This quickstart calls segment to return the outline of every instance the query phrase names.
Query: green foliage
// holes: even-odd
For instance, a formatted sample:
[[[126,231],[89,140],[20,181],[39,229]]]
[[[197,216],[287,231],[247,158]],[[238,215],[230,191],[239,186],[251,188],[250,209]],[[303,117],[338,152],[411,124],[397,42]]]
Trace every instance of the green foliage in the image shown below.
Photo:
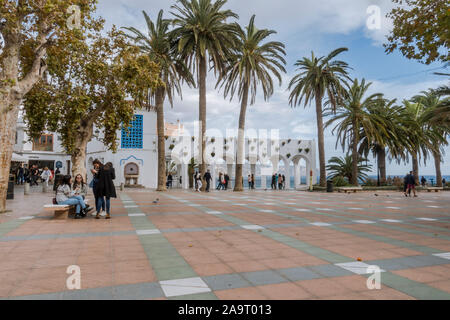
[[[349,182],[342,176],[337,176],[332,179],[332,181],[334,186],[337,187],[345,187],[350,186]]]
[[[148,90],[160,84],[158,76],[160,68],[147,56],[141,55],[138,48],[129,46],[124,35],[114,28],[104,37],[98,29],[82,29],[82,37],[75,39],[67,39],[63,37],[57,47],[49,49],[48,76],[41,81],[26,95],[24,101],[25,117],[31,137],[39,136],[43,130],[58,132],[62,139],[62,145],[69,154],[80,152],[84,142],[91,140],[93,126],[103,130],[102,142],[114,152],[117,148],[117,140],[116,133],[122,123],[131,123],[135,107],[140,108],[148,104]]]
[[[388,42],[385,46],[387,54],[399,50],[406,58],[417,60],[429,64],[435,61],[447,62],[450,58],[450,49],[449,34],[450,18],[448,1],[442,0],[391,0],[395,3],[399,5],[390,12],[387,16],[393,20],[393,29],[388,38]]]
[[[182,97],[182,83],[185,82],[190,86],[194,86],[195,84],[192,74],[178,55],[173,45],[174,41],[173,34],[169,29],[172,20],[163,19],[163,10],[160,10],[156,22],[152,21],[145,11],[142,11],[147,24],[148,34],[147,36],[137,29],[133,27],[123,28],[133,34],[128,36],[140,48],[142,52],[150,57],[153,61],[159,65],[160,69],[161,87],[163,87],[165,95],[167,95],[169,102],[172,106],[175,93]],[[154,100],[156,94],[156,90],[151,90],[150,94]]]
[[[343,85],[349,80],[348,71],[349,67],[347,63],[333,59],[342,52],[348,51],[348,48],[339,48],[330,53],[329,56],[317,58],[312,51],[311,59],[304,57],[296,62],[295,66],[297,67],[298,74],[293,77],[289,85],[290,92],[289,100],[290,105],[294,107],[304,103],[305,107],[316,98],[321,101],[326,94],[334,108],[338,101],[342,99],[345,92]]]
[[[338,176],[345,177],[348,181],[352,181],[352,155],[347,155],[344,157],[334,157],[329,160],[329,164],[326,169],[330,172],[328,179],[333,179]],[[360,158],[358,162],[358,180],[366,180],[368,177],[367,173],[371,171],[372,166],[368,164],[365,164],[368,160]]]
[[[284,58],[285,54],[285,47],[283,43],[274,41],[265,41],[269,37],[277,32],[273,30],[263,29],[257,29],[254,23],[255,15],[253,15],[245,31],[237,24],[234,25],[237,32],[237,41],[236,46],[229,57],[225,71],[218,79],[217,86],[224,87],[224,96],[230,96],[230,100],[237,92],[241,101],[250,90],[251,97],[250,104],[254,104],[256,97],[257,89],[259,84],[263,92],[264,98],[266,101],[273,95],[274,89],[272,75],[277,79],[280,86],[282,81],[280,72],[286,73],[284,66],[286,62]],[[283,142],[283,146],[287,143]]]
[[[172,6],[174,18],[172,23],[175,27],[173,34],[177,50],[181,56],[187,63],[190,70],[198,71],[198,64],[201,58],[206,58],[208,55],[215,71],[223,71],[225,67],[227,59],[231,54],[231,50],[236,46],[236,32],[235,25],[227,23],[227,19],[239,17],[230,10],[223,10],[226,0],[217,0],[213,2],[210,0],[178,0],[176,4]]]

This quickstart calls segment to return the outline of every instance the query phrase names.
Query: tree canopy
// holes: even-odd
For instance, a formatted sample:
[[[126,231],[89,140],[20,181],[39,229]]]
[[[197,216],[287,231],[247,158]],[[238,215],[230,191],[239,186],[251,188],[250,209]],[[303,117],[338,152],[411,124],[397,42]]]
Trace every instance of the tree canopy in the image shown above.
[[[445,0],[391,0],[395,3],[399,5],[391,11],[387,16],[393,20],[393,29],[388,37],[388,42],[385,46],[387,53],[391,53],[398,49],[406,58],[417,60],[427,64],[437,61],[446,62],[450,59],[449,27],[450,25],[449,2]]]

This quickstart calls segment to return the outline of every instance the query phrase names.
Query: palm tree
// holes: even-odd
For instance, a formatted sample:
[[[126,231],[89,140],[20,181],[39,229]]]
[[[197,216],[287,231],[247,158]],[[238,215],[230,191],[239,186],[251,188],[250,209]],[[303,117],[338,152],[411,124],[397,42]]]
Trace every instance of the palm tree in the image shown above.
[[[441,171],[442,153],[442,147],[449,144],[445,138],[449,132],[448,128],[437,124],[432,124],[426,121],[429,110],[434,110],[441,108],[443,102],[434,90],[429,90],[428,92],[424,91],[419,95],[413,97],[412,101],[419,103],[424,107],[423,112],[420,118],[420,122],[430,140],[425,142],[428,149],[434,157],[435,163],[437,186],[442,188],[442,175]]]
[[[379,99],[379,103],[368,107],[367,110],[368,114],[372,117],[378,116],[384,124],[384,129],[378,136],[367,136],[364,130],[360,130],[360,142],[359,153],[367,158],[370,151],[377,160],[377,167],[380,178],[380,184],[385,184],[387,175],[386,172],[386,156],[388,150],[390,159],[395,159],[399,162],[406,159],[407,155],[404,151],[404,147],[407,142],[405,137],[407,137],[407,133],[401,122],[400,113],[401,106],[395,105],[396,100]]]
[[[326,184],[326,177],[324,141],[323,113],[322,106],[323,100],[326,94],[334,108],[336,105],[337,101],[341,100],[344,94],[343,85],[349,78],[347,71],[349,69],[348,64],[342,61],[333,61],[334,58],[341,53],[349,50],[346,48],[340,48],[332,52],[326,57],[316,57],[313,52],[311,59],[304,57],[295,64],[298,68],[299,73],[292,79],[289,85],[290,94],[289,101],[290,105],[294,107],[302,104],[303,100],[305,108],[311,102],[315,99],[317,122],[319,151],[320,173],[320,185],[324,187]]]
[[[166,191],[166,185],[165,133],[164,108],[165,97],[167,97],[172,107],[175,92],[181,97],[182,93],[182,84],[185,80],[188,85],[194,85],[194,81],[192,75],[183,61],[178,57],[172,47],[172,39],[169,29],[171,21],[163,18],[163,10],[159,11],[156,24],[152,21],[145,11],[143,12],[147,25],[149,35],[145,35],[140,31],[132,27],[124,28],[134,35],[127,35],[138,45],[140,49],[159,65],[160,69],[160,77],[162,84],[156,90],[152,90],[149,94],[154,102],[157,116],[158,154],[158,184],[157,191]]]
[[[438,96],[441,97],[445,97],[439,104],[432,108],[427,110],[426,114],[424,116],[424,120],[432,125],[437,125],[443,127],[448,132],[450,132],[450,98],[449,100],[450,92],[450,87],[444,86],[432,91]]]
[[[356,78],[352,85],[348,90],[348,96],[339,104],[335,115],[326,123],[326,127],[336,122],[339,122],[333,130],[333,134],[337,129],[337,143],[340,142],[344,150],[348,144],[352,151],[352,180],[349,182],[354,185],[359,185],[357,177],[358,167],[360,156],[358,148],[360,143],[361,132],[363,132],[369,141],[382,141],[382,136],[387,135],[386,125],[382,118],[376,114],[371,114],[368,110],[379,104],[383,94],[377,93],[366,97],[368,91],[372,83],[366,83],[364,79],[360,83]],[[326,116],[333,114],[334,110],[329,110]]]
[[[334,157],[329,160],[329,164],[326,169],[330,172],[329,180],[333,180],[339,177],[343,177],[351,181],[355,180],[353,170],[353,160],[352,156],[347,154],[345,157]],[[368,176],[367,173],[371,171],[372,166],[367,164],[367,159],[359,158],[357,164],[357,173],[356,180],[367,180]]]
[[[272,74],[278,79],[280,86],[282,82],[280,72],[286,72],[284,66],[286,62],[283,57],[285,55],[284,46],[281,42],[262,42],[277,31],[264,29],[259,30],[254,26],[255,15],[253,15],[250,20],[249,24],[245,32],[238,24],[236,27],[238,31],[238,45],[229,60],[229,63],[224,73],[219,77],[217,85],[224,88],[224,97],[230,95],[232,100],[237,91],[241,103],[241,107],[239,121],[238,142],[236,168],[236,179],[234,191],[243,191],[242,178],[242,164],[244,157],[244,134],[246,113],[248,104],[249,92],[251,96],[250,105],[254,104],[258,86],[260,84],[266,101],[272,96],[274,89]]]
[[[419,179],[419,160],[423,158],[425,164],[429,155],[429,151],[434,152],[446,143],[446,135],[442,131],[438,130],[425,121],[425,117],[427,113],[427,109],[419,97],[415,97],[412,101],[403,100],[403,107],[401,113],[403,125],[407,128],[409,144],[405,148],[411,155],[412,159],[413,171],[417,183]]]
[[[206,127],[206,82],[208,61],[216,73],[222,73],[224,69],[226,62],[231,53],[231,49],[235,47],[236,41],[236,28],[234,24],[229,24],[225,21],[230,18],[239,18],[236,14],[229,10],[222,10],[227,0],[216,0],[213,4],[211,0],[178,0],[176,5],[170,7],[176,11],[171,13],[174,15],[173,23],[175,27],[173,33],[176,40],[176,46],[179,53],[193,72],[197,74],[197,78],[199,91],[199,120],[201,125],[199,129],[200,142],[200,166],[201,176],[203,177],[206,171],[205,155],[206,143],[205,137]]]

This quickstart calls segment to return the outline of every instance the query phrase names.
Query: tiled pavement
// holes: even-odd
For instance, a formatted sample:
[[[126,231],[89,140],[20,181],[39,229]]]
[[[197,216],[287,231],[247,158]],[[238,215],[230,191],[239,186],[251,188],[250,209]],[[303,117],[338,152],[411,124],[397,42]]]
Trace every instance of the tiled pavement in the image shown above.
[[[256,191],[240,193],[226,192],[200,193],[173,191],[162,194],[149,191],[128,191],[112,202],[112,220],[97,220],[93,219],[57,221],[40,209],[52,196],[35,193],[7,203],[13,212],[0,217],[0,299],[285,299],[450,299],[450,193],[431,194],[423,193],[416,199],[407,199],[396,193],[365,193],[350,195],[317,193]],[[67,268],[72,265],[79,266],[81,271],[81,290],[67,290]],[[381,270],[381,290],[369,290],[366,285],[369,265],[377,265]]]

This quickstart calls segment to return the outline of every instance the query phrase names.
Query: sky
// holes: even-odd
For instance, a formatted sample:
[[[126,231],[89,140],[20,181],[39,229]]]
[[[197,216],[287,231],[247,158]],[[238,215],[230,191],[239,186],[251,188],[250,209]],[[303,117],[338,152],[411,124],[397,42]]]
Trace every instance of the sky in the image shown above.
[[[274,95],[266,102],[261,94],[257,96],[256,103],[248,108],[246,120],[246,128],[259,129],[279,129],[281,138],[309,140],[317,139],[317,130],[314,106],[291,108],[288,102],[289,93],[287,89],[290,80],[295,74],[295,62],[304,57],[310,57],[312,51],[318,56],[324,56],[338,47],[346,47],[350,50],[338,56],[340,60],[346,61],[352,69],[350,74],[352,78],[363,78],[372,83],[370,93],[384,93],[387,98],[401,100],[408,99],[422,91],[448,83],[448,78],[435,75],[433,69],[443,67],[441,63],[426,65],[405,58],[398,52],[388,55],[384,51],[383,43],[393,24],[385,16],[394,6],[389,0],[229,0],[225,6],[239,15],[238,22],[243,26],[247,25],[252,15],[256,15],[256,26],[278,31],[269,40],[284,42],[286,48],[287,72],[283,77],[282,86],[276,87]],[[145,32],[146,26],[142,13],[143,9],[155,20],[159,10],[163,9],[167,18],[171,17],[171,7],[176,0],[99,0],[97,14],[105,18],[107,29],[112,26],[123,27],[133,26]],[[207,129],[237,128],[239,115],[240,105],[238,100],[224,99],[223,93],[215,89],[216,81],[213,74],[208,74],[207,85]],[[173,123],[179,119],[191,132],[193,123],[198,117],[198,90],[185,87],[183,91],[183,99],[176,99],[172,110],[168,104],[166,110],[166,120]],[[327,160],[334,156],[341,156],[345,154],[339,144],[336,148],[336,139],[330,127],[325,133],[325,151]],[[368,7],[376,5],[380,10],[381,17],[379,28],[370,30],[367,25],[373,11],[368,13]],[[403,175],[410,170],[411,164],[388,163],[388,175]],[[435,175],[434,161],[430,159],[426,166],[422,163],[420,169],[420,175]],[[450,148],[446,147],[442,169],[443,175],[450,175]],[[376,169],[374,160],[370,158],[372,163]]]

